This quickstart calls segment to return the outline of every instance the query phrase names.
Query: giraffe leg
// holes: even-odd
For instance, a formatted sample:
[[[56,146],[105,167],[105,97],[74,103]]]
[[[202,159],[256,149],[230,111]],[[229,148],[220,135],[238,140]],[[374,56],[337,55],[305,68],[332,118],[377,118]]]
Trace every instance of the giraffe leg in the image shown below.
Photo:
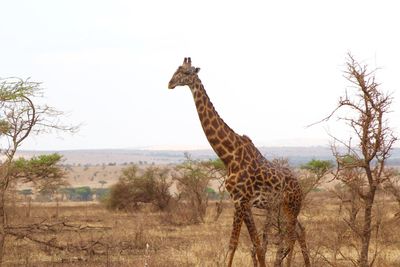
[[[287,218],[285,238],[280,242],[275,261],[274,266],[277,267],[281,267],[283,261],[288,254],[293,250],[294,244],[296,240],[296,234],[295,227],[296,229],[297,218],[289,212],[286,210],[285,214]]]
[[[228,262],[227,266],[230,267],[232,266],[233,259],[238,243],[241,227],[243,220],[243,213],[241,208],[239,205],[235,204],[235,210],[234,215],[233,224],[229,245],[229,249],[227,254]]]
[[[258,267],[258,262],[257,258],[256,249],[253,247],[251,251],[251,255],[253,263],[253,267]]]
[[[272,223],[271,220],[271,216],[269,215],[267,215],[266,220],[264,224],[263,233],[262,235],[263,239],[262,246],[264,255],[266,254],[268,243],[268,232],[270,228]]]
[[[307,247],[305,236],[305,230],[298,220],[297,221],[295,231],[296,235],[296,239],[299,243],[303,257],[304,262],[306,267],[310,267],[311,265],[309,257],[309,253]],[[289,267],[291,266],[291,262],[293,257],[293,247],[286,258],[286,266]]]
[[[294,246],[294,244],[292,248],[286,257],[286,267],[291,267],[291,265],[293,257]],[[296,240],[298,240],[297,237],[297,227],[295,229],[296,236]],[[297,226],[297,224],[295,225]]]
[[[268,244],[268,232],[272,224],[272,221],[271,214],[267,214],[265,222],[263,227],[262,238],[262,242],[261,246],[263,255],[266,255]]]
[[[268,243],[268,232],[270,228],[271,224],[271,218],[268,213],[265,221],[262,234],[262,242],[261,246],[263,255],[266,255]],[[253,266],[256,267],[258,266],[258,262],[256,253],[256,249],[254,246],[252,249],[252,254]]]
[[[297,221],[296,228],[296,237],[300,245],[303,256],[304,262],[306,267],[310,267],[311,265],[309,257],[309,254],[306,242],[305,231],[304,227],[301,225],[299,221]]]
[[[288,254],[286,257],[286,267],[291,267],[291,263],[293,258],[293,248]]]
[[[243,219],[247,227],[251,240],[253,244],[253,250],[255,250],[258,260],[259,266],[261,267],[265,267],[265,253],[263,253],[263,249],[261,246],[256,227],[253,216],[252,217],[251,207],[247,204],[246,204],[242,206],[243,212]]]

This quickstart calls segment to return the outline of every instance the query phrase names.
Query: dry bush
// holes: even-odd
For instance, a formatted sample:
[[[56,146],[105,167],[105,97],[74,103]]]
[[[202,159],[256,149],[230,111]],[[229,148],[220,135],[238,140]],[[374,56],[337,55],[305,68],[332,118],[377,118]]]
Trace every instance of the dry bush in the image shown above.
[[[312,261],[312,266],[332,266],[339,267],[358,266],[358,262],[354,260],[360,253],[359,236],[350,228],[349,224],[357,209],[351,201],[351,194],[345,186],[339,184],[336,188],[329,192],[311,192],[309,196],[309,204],[302,213],[304,224],[306,225],[308,245]],[[399,220],[395,218],[396,208],[396,202],[390,195],[382,192],[376,195],[375,204],[372,215],[375,221],[379,222],[379,231],[375,228],[372,234],[373,239],[371,243],[370,254],[375,255],[373,264],[377,266],[398,266],[394,263],[398,260],[398,252],[400,248]],[[362,217],[356,216],[355,221],[355,225],[361,225],[362,221]],[[338,196],[342,197],[342,201]]]
[[[198,220],[196,218],[197,214],[194,215],[193,208],[194,207],[190,203],[183,201],[178,201],[175,199],[170,202],[170,204],[164,213],[161,214],[161,219],[162,217],[161,223],[170,225],[177,226],[189,225],[198,223]]]
[[[122,170],[122,174],[118,182],[111,187],[110,194],[106,200],[106,204],[110,209],[130,211],[138,209],[140,203],[152,203],[161,210],[166,209],[172,197],[169,190],[173,182],[168,177],[169,170],[165,168],[149,167],[142,171],[137,168],[137,166],[133,165]]]
[[[394,168],[390,169],[386,171],[391,174],[387,176],[389,177],[388,178],[385,182],[383,186],[384,190],[390,194],[394,197],[398,205],[399,211],[397,215],[400,219],[400,172]]]

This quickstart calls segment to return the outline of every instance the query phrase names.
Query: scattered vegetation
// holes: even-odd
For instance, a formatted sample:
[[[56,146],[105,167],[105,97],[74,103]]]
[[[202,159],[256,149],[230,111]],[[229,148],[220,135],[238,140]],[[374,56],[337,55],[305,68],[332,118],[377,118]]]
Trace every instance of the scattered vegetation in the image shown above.
[[[125,162],[124,167],[117,183],[106,189],[108,181],[95,171],[91,177],[100,188],[92,188],[88,186],[71,187],[65,180],[65,174],[73,167],[60,164],[62,157],[57,154],[44,155],[27,159],[14,159],[15,153],[23,141],[32,134],[36,134],[53,129],[72,131],[73,127],[59,126],[57,118],[61,113],[47,106],[38,106],[35,101],[41,88],[39,83],[13,79],[0,81],[0,125],[1,151],[4,159],[0,166],[0,265],[15,266],[45,266],[57,263],[67,266],[223,266],[231,229],[233,208],[224,189],[227,172],[221,160],[195,161],[187,154],[184,162],[176,166],[158,167],[153,163],[141,162],[137,165]],[[336,162],[314,159],[301,166],[297,171],[306,200],[299,219],[306,228],[309,255],[313,266],[347,267],[400,266],[399,252],[400,248],[400,175],[398,170],[386,167],[393,144],[396,140],[386,117],[393,99],[380,90],[373,73],[349,56],[346,76],[357,92],[351,97],[347,94],[339,100],[337,107],[325,120],[346,109],[345,113],[338,119],[345,121],[352,132],[351,140],[340,140],[334,137],[332,151]],[[258,229],[263,229],[268,238],[267,264],[271,265],[278,247],[282,240],[282,229],[279,212],[271,216],[274,221],[267,225],[265,214],[255,211]],[[235,259],[236,266],[249,266],[253,264],[251,245],[248,235],[243,235]],[[287,257],[293,266],[301,266],[303,260],[300,248],[296,246],[295,250]],[[33,195],[44,201],[56,199],[55,203],[30,202]],[[105,169],[116,166],[115,161],[98,167]],[[78,164],[87,173],[92,172],[91,166]],[[288,166],[287,160],[279,159],[274,163]],[[31,188],[16,190],[20,184],[29,184]],[[106,205],[93,204],[94,195]],[[107,173],[115,176],[117,171],[113,169]],[[83,174],[75,174],[76,181]],[[215,212],[208,208],[215,204]],[[330,187],[325,186],[327,182],[332,183]],[[150,205],[150,209],[139,208]]]
[[[45,266],[49,263],[64,266],[145,266],[146,261],[149,266],[223,266],[231,228],[233,208],[229,201],[223,201],[224,208],[218,222],[214,222],[214,209],[208,209],[204,218],[204,223],[184,225],[172,223],[165,219],[169,211],[136,210],[132,213],[111,211],[98,204],[89,206],[83,202],[79,202],[74,206],[60,206],[58,219],[52,215],[56,214],[55,206],[34,203],[32,209],[34,217],[26,218],[24,206],[19,206],[15,209],[9,211],[9,220],[11,224],[21,228],[27,225],[44,222],[37,231],[24,228],[24,238],[11,236],[7,239],[7,252],[5,256],[5,266]],[[346,207],[342,206],[334,193],[325,190],[319,192],[311,191],[308,196],[311,205],[307,205],[302,212],[300,219],[306,227],[307,241],[313,267],[335,266],[340,267],[354,266],[350,259],[341,257],[340,251],[354,251],[353,245],[358,243],[343,222]],[[400,234],[398,230],[399,218],[393,215],[399,211],[397,203],[389,194],[378,196],[379,202],[384,200],[384,218],[393,219],[389,224],[383,224],[380,233],[379,250],[373,266],[385,267],[398,266],[400,262],[398,257]],[[251,249],[251,242],[243,230],[234,265],[239,266],[252,266]],[[273,266],[273,260],[277,247],[278,235],[271,235],[267,255],[267,264]],[[303,259],[299,248],[296,244],[291,266],[303,266]],[[265,217],[256,215],[256,223],[261,227]],[[30,238],[43,242],[38,243],[29,239]]]

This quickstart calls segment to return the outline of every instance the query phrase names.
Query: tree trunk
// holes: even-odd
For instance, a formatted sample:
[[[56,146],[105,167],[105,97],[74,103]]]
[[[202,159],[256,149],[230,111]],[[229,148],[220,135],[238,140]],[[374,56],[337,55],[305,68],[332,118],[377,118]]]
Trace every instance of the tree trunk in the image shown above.
[[[59,216],[59,198],[60,197],[56,196],[56,211],[55,218],[58,218]]]
[[[364,219],[363,224],[362,231],[361,246],[361,250],[359,262],[361,267],[369,267],[368,257],[371,234],[372,214],[372,210],[374,199],[375,194],[375,190],[372,189],[368,197],[365,201]]]
[[[27,204],[27,208],[26,215],[27,218],[30,218],[31,214],[31,198],[29,195],[26,200]]]
[[[0,190],[0,266],[2,266],[4,253],[4,247],[6,235],[6,218],[5,205],[4,207],[5,202],[4,197],[5,199],[5,191],[1,189]]]
[[[216,213],[214,217],[214,218],[215,223],[219,218],[223,210],[223,206],[222,199],[220,199],[219,202],[216,202],[216,209],[215,207]]]

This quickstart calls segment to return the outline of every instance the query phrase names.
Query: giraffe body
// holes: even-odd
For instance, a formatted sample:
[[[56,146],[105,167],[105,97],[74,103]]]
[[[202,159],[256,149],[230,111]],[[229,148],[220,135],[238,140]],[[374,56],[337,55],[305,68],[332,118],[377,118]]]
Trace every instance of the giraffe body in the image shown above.
[[[201,81],[198,77],[199,68],[192,67],[190,58],[185,58],[183,65],[178,68],[169,83],[169,88],[173,89],[177,86],[189,86],[193,96],[201,124],[208,140],[213,149],[225,165],[228,171],[228,177],[224,183],[234,203],[235,209],[233,224],[228,254],[228,266],[232,265],[233,257],[237,246],[242,223],[246,224],[252,242],[259,266],[265,267],[265,248],[260,242],[252,214],[251,207],[255,207],[268,210],[274,207],[281,207],[288,221],[287,232],[287,241],[285,246],[278,249],[275,266],[281,266],[283,258],[292,250],[296,237],[295,229],[302,202],[302,191],[297,180],[290,170],[267,160],[255,146],[249,137],[235,133],[222,119],[216,111],[207,94]]]

